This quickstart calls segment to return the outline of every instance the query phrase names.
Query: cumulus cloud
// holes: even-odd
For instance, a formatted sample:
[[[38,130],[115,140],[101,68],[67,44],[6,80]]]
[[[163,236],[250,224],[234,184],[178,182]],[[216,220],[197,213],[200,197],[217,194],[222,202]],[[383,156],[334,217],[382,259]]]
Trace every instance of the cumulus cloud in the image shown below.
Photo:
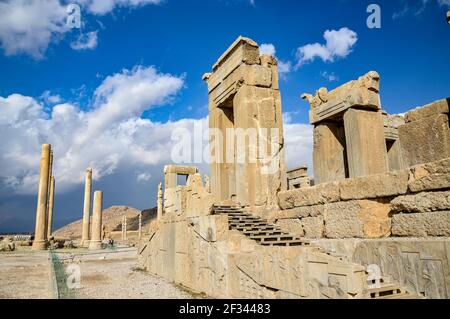
[[[72,30],[66,25],[67,15],[67,5],[72,2],[63,0],[5,0],[0,2],[0,45],[5,55],[10,56],[20,54],[25,54],[29,55],[35,59],[43,59],[49,45],[63,39],[66,34]],[[160,4],[164,0],[79,0],[74,2],[80,4],[84,10],[82,16],[85,12],[88,14],[103,15],[108,13],[119,7],[138,8],[149,4]],[[80,37],[70,45],[76,50],[93,49],[97,44],[97,34],[95,30]]]
[[[96,48],[97,44],[97,31],[93,31],[85,34],[80,34],[80,35],[77,39],[77,40],[71,43],[71,48],[75,50],[85,50],[92,49]]]
[[[59,95],[55,94],[52,94],[49,90],[45,90],[47,91],[44,91],[40,97],[40,98],[44,103],[51,104],[56,104],[61,102],[62,100],[62,99]]]
[[[5,97],[0,97],[0,130],[2,134],[2,142],[0,146],[0,166],[4,168],[0,173],[1,188],[7,188],[18,194],[33,194],[36,190],[41,143],[51,143],[55,154],[54,175],[57,176],[59,191],[64,192],[83,181],[83,173],[86,167],[90,166],[94,168],[94,178],[97,179],[121,169],[145,172],[146,166],[164,162],[170,162],[170,155],[167,151],[171,143],[171,131],[177,127],[184,126],[188,127],[197,120],[185,120],[163,123],[155,123],[148,119],[140,119],[140,114],[146,109],[170,102],[183,86],[183,77],[158,73],[154,67],[144,67],[140,66],[130,70],[125,70],[106,78],[96,91],[92,108],[86,111],[81,110],[75,103],[56,104],[48,115],[45,111],[44,105],[32,97],[15,94]],[[146,176],[141,174],[140,180]]]
[[[289,61],[283,61],[277,58],[276,55],[276,50],[274,45],[270,43],[264,43],[259,46],[260,54],[265,54],[270,55],[278,59],[278,72],[280,76],[281,79],[285,79],[287,73],[291,72],[292,70],[292,63]]]
[[[6,55],[12,55],[26,53],[37,59],[43,58],[45,52],[50,42],[58,40],[64,33],[68,31],[65,24],[66,14],[66,8],[57,0],[31,0],[8,0],[0,2],[0,45]]]
[[[350,54],[354,45],[358,41],[357,33],[345,27],[338,30],[326,30],[323,36],[325,40],[325,44],[315,43],[302,46],[297,49],[296,54],[297,61],[296,68],[300,67],[306,63],[311,62],[318,58],[325,62],[332,62],[337,58],[343,58]]]

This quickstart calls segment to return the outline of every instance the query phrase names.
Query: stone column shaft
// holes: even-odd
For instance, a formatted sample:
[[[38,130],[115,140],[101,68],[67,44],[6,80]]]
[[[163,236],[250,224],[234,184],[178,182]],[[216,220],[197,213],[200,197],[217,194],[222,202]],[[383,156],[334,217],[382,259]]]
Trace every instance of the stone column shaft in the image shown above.
[[[50,238],[52,235],[53,212],[54,203],[55,179],[53,175],[50,180],[50,187],[49,189],[50,191],[48,203],[48,215],[47,234],[47,238]]]
[[[41,148],[40,173],[38,193],[38,200],[37,205],[36,218],[35,235],[32,247],[33,250],[42,250],[46,249],[47,245],[46,220],[46,212],[48,193],[49,172],[50,158],[50,154],[51,146],[48,144],[43,144]]]
[[[103,193],[100,191],[96,191],[94,194],[93,216],[92,221],[92,234],[91,239],[89,243],[89,249],[101,249],[101,242],[102,220],[102,209]]]
[[[142,235],[142,213],[140,213],[139,216],[139,239],[141,239]]]
[[[162,218],[163,212],[163,198],[162,185],[160,182],[158,186],[157,203],[157,220],[159,220]]]
[[[87,245],[88,242],[90,238],[89,234],[90,222],[90,211],[91,203],[92,181],[92,170],[93,169],[89,168],[86,170],[85,177],[85,183],[84,206],[83,212],[82,233],[82,245]]]
[[[50,188],[51,186],[51,178],[53,175],[52,171],[53,163],[53,151],[50,147],[50,157],[49,161],[48,178],[48,191],[47,195],[46,212],[46,229],[45,229],[48,239],[49,239],[49,227],[50,209],[50,197],[49,199],[51,192]]]

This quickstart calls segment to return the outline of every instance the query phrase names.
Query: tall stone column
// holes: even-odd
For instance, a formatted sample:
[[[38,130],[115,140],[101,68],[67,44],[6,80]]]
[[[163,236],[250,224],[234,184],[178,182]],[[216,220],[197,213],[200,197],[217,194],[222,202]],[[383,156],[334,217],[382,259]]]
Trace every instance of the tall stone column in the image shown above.
[[[127,239],[127,218],[128,217],[124,216],[124,222],[123,226],[124,238],[125,242]]]
[[[50,156],[48,174],[48,188],[46,208],[46,224],[45,231],[47,235],[47,238],[50,239],[48,233],[49,235],[49,229],[50,207],[50,203],[49,199],[51,192],[50,188],[51,186],[51,177],[53,176],[52,172],[53,162],[53,151],[50,147]]]
[[[101,249],[101,242],[102,220],[102,209],[103,193],[100,191],[95,191],[94,194],[93,216],[92,221],[92,234],[91,239],[89,242],[89,249]]]
[[[141,239],[142,235],[142,213],[140,213],[139,216],[139,234],[138,232],[139,236],[139,239]]]
[[[82,238],[81,243],[84,247],[88,244],[89,240],[90,213],[91,200],[92,184],[92,169],[88,168],[85,173],[85,183],[84,206],[83,212],[82,233]]]
[[[50,238],[52,235],[52,230],[53,214],[54,200],[55,184],[55,180],[54,176],[51,176],[50,181],[50,186],[49,191],[50,189],[48,204],[48,214],[47,233],[47,238]]]
[[[162,185],[160,182],[158,186],[157,203],[157,220],[159,220],[162,218],[163,212],[163,198]]]
[[[48,144],[43,144],[41,149],[40,172],[38,194],[38,200],[37,205],[36,218],[35,235],[32,247],[33,250],[43,250],[47,248],[46,218],[46,211],[48,195],[48,190],[49,176],[50,154],[51,146]]]

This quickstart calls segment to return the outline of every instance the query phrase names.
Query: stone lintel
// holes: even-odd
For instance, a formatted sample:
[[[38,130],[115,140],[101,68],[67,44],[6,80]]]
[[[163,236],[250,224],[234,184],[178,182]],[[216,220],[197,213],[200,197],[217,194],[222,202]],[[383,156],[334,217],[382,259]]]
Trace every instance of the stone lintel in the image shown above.
[[[198,168],[193,166],[188,166],[170,165],[166,165],[164,168],[164,172],[165,174],[172,173],[182,175],[190,175],[198,173]]]
[[[260,64],[260,58],[258,45],[253,41],[247,38],[239,37],[232,45],[219,59],[213,67],[213,73],[207,73],[202,77],[208,83],[208,92],[212,91],[220,84],[238,67],[242,64]]]
[[[310,110],[309,115],[311,124],[315,124],[324,120],[339,117],[348,109],[352,107],[370,109],[376,111],[380,110],[381,106],[379,94],[379,84],[380,78],[377,72],[371,71],[357,79],[346,83],[329,92],[326,88],[319,89],[314,96],[309,94],[302,94],[302,98],[307,99],[310,104]]]
[[[288,179],[293,179],[301,177],[307,177],[307,166],[301,166],[294,168],[286,172]]]

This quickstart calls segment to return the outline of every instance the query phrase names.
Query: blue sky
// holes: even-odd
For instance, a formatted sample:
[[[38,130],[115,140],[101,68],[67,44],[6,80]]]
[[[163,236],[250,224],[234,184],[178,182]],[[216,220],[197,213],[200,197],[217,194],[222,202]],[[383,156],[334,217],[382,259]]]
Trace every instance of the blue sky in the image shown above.
[[[58,192],[55,201],[55,226],[81,217],[82,206],[83,170],[89,165],[94,167],[94,188],[105,190],[105,206],[123,204],[142,209],[154,206],[157,184],[162,178],[162,167],[166,163],[171,131],[176,128],[204,122],[207,115],[207,92],[205,83],[201,79],[224,50],[240,35],[249,37],[270,49],[282,63],[291,67],[281,76],[280,87],[288,141],[288,165],[311,163],[311,131],[308,125],[308,105],[298,97],[304,92],[312,93],[322,86],[333,88],[374,69],[381,75],[381,97],[383,108],[390,113],[402,113],[409,109],[450,95],[450,27],[445,20],[445,12],[450,9],[449,0],[386,1],[328,0],[305,1],[233,0],[143,0],[137,7],[127,0],[108,0],[109,7],[99,6],[96,0],[80,0],[82,28],[68,30],[64,28],[66,1],[45,0],[31,7],[21,0],[0,2],[0,90],[0,152],[0,231],[29,231],[33,229],[36,204],[37,175],[40,143],[51,142],[59,160],[55,168]],[[315,55],[297,68],[299,48],[317,43],[320,48],[327,48],[324,32],[346,30],[338,40],[343,42],[342,53],[332,51],[330,57]],[[381,7],[381,29],[368,29],[366,8],[372,2]],[[145,90],[139,98],[133,92],[137,85],[147,85]],[[351,46],[344,36],[350,33],[355,34]],[[79,141],[94,142],[90,147],[77,145]],[[106,121],[104,114],[116,114]],[[87,122],[96,122],[78,131]]]

